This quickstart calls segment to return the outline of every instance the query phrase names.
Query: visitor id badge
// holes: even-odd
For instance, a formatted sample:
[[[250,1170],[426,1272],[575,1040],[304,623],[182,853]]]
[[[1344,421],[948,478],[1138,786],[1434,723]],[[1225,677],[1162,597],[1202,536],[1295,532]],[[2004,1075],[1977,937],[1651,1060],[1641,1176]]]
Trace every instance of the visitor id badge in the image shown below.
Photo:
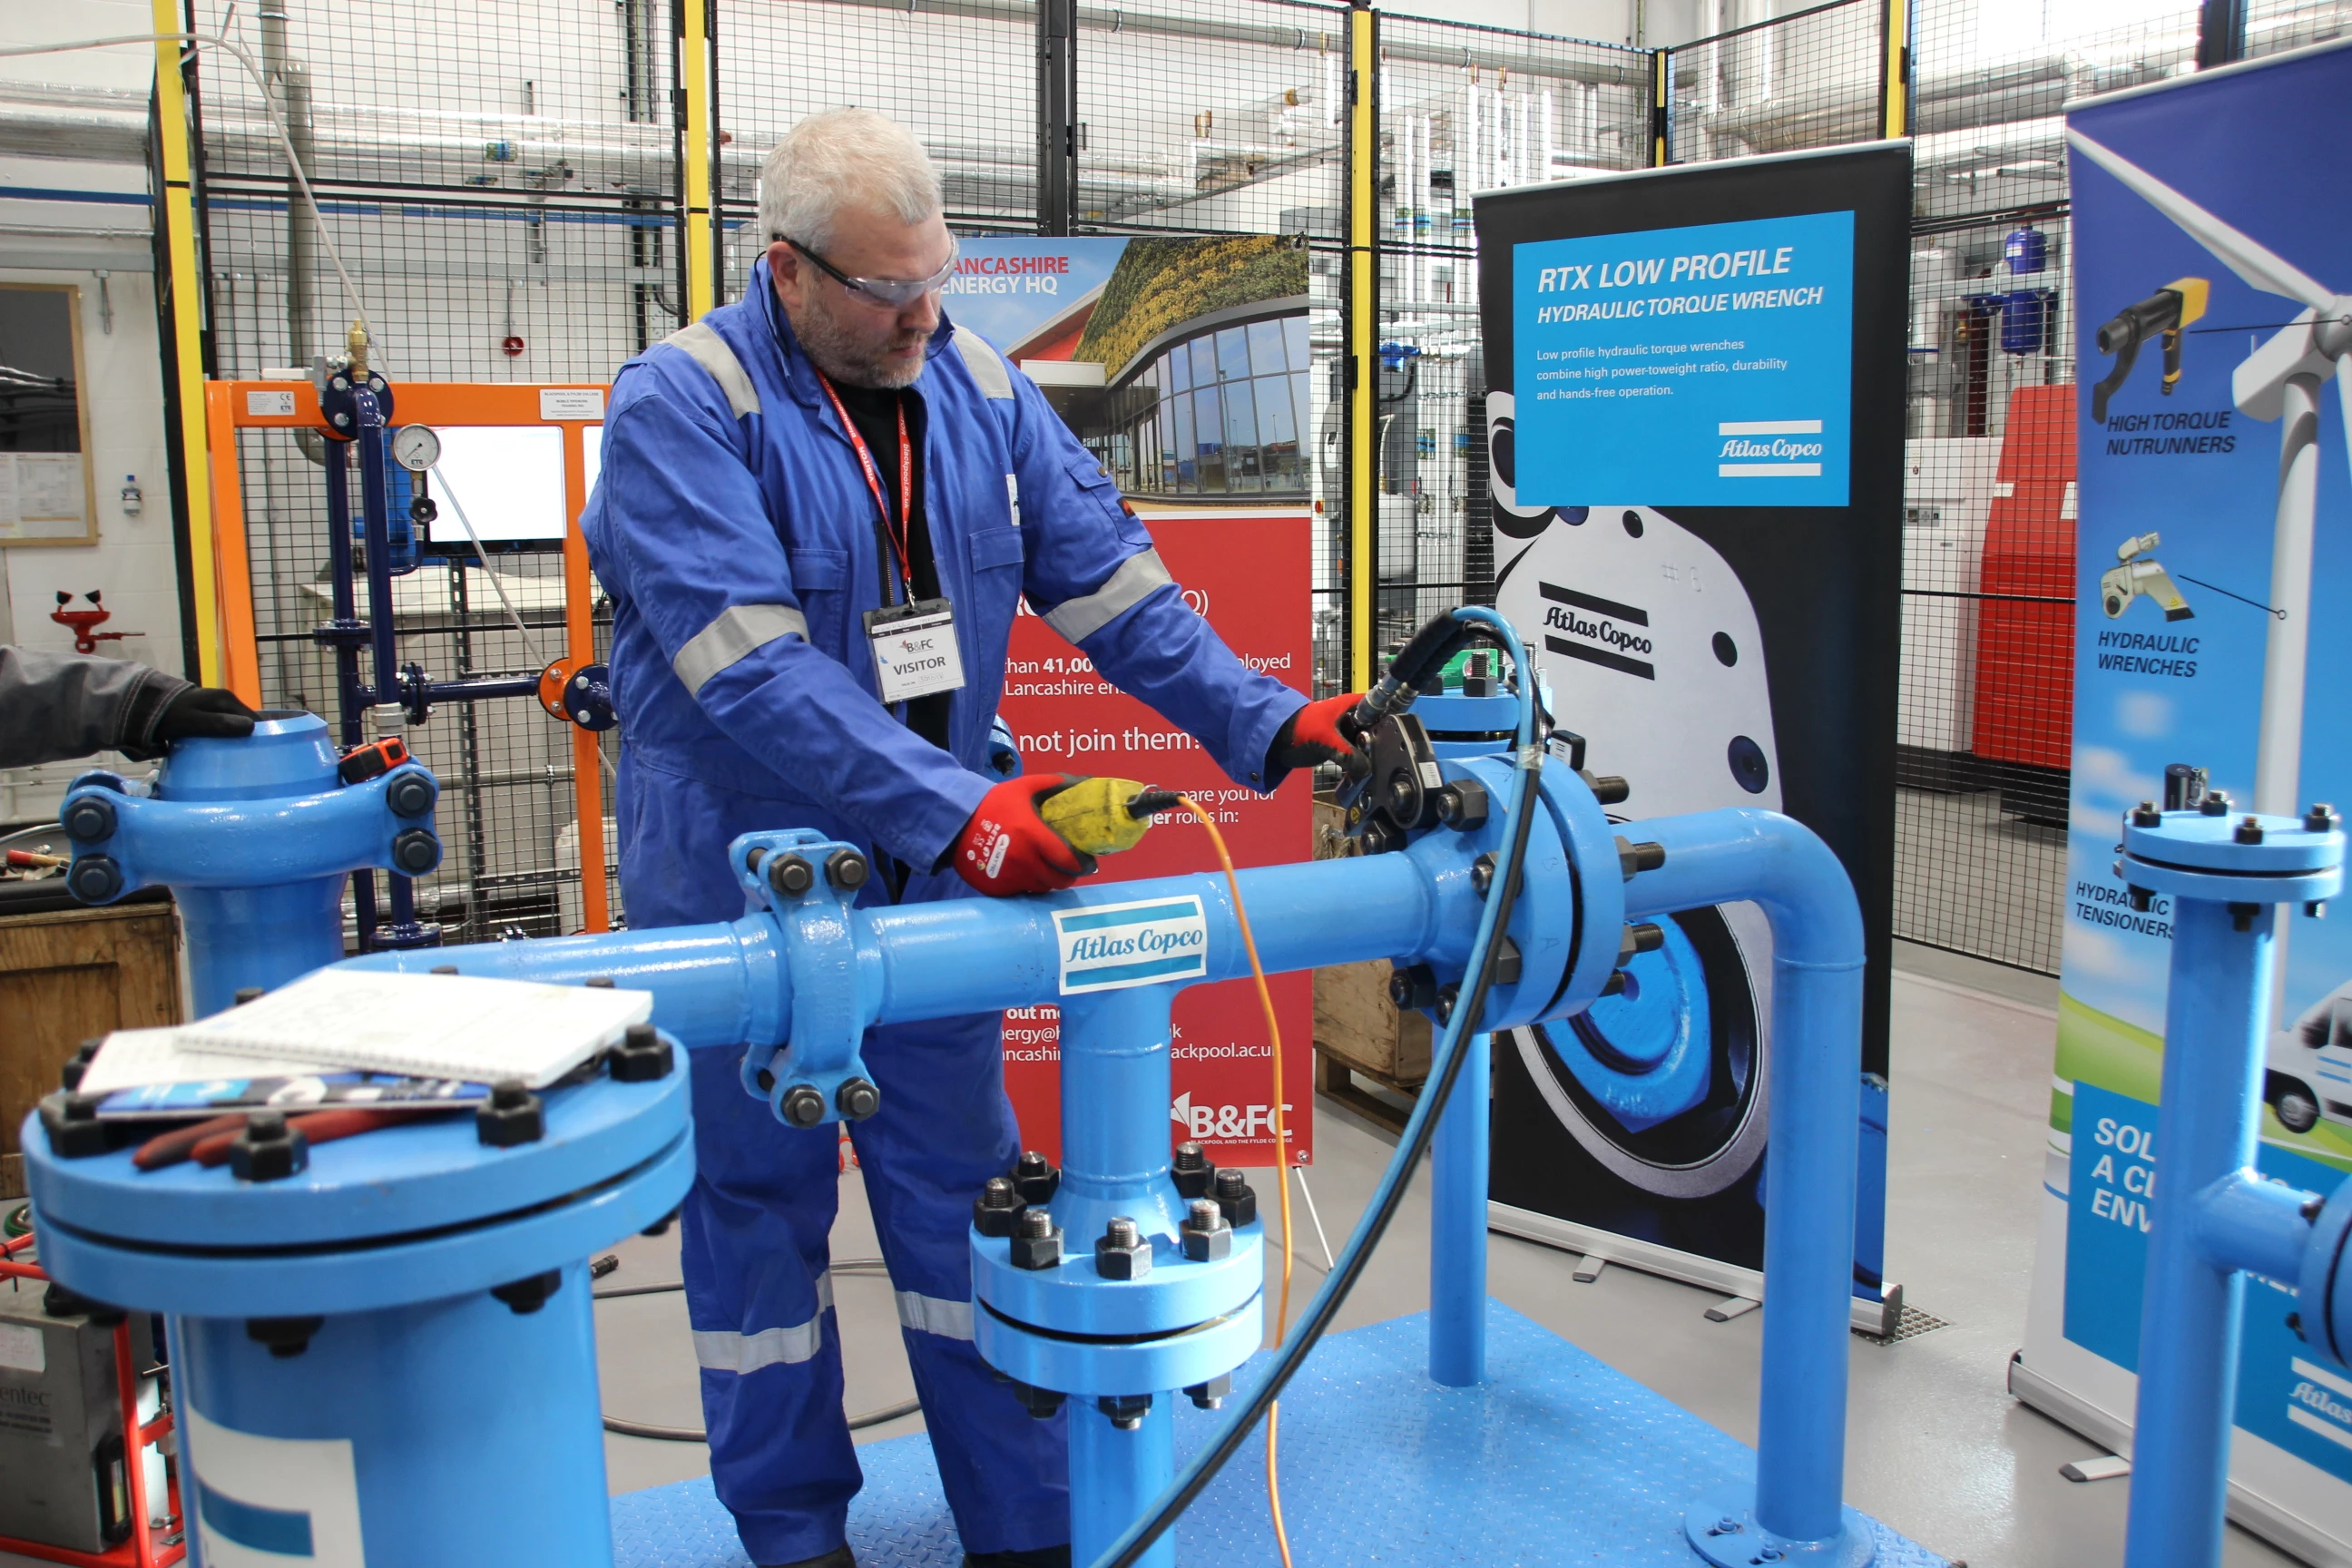
[[[875,662],[880,698],[886,705],[961,689],[965,684],[950,602],[942,596],[866,612],[863,619]]]

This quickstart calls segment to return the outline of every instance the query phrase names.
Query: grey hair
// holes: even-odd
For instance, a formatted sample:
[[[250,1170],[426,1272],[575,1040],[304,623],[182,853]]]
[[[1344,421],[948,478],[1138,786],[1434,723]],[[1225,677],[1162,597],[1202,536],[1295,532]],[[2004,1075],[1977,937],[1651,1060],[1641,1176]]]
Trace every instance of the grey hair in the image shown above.
[[[763,161],[760,191],[761,247],[785,237],[822,251],[833,247],[836,218],[844,208],[863,206],[887,214],[912,226],[941,212],[940,174],[919,140],[905,127],[871,109],[838,108],[807,115],[784,134]]]

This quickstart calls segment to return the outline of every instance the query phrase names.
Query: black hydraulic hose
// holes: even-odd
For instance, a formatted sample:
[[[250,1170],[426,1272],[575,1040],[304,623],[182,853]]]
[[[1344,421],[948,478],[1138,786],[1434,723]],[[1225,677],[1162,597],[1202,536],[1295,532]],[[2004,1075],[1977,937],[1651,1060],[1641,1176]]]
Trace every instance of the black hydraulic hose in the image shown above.
[[[1132,1568],[1205,1489],[1255,1428],[1328,1327],[1360,1278],[1400,1205],[1408,1182],[1399,1180],[1370,1222],[1361,1246],[1354,1248],[1341,1270],[1328,1281],[1309,1318],[1238,1414],[1227,1423],[1224,1436],[1205,1460],[1196,1460],[1193,1479],[1149,1520],[1124,1550],[1100,1568]],[[1536,782],[1528,779],[1529,796],[1520,813],[1497,882],[1499,900],[1494,930],[1472,988],[1459,1001],[1466,1011],[1455,1047],[1438,1082],[1423,1093],[1434,1096],[1420,1131],[1402,1160],[1407,1172],[1416,1167],[1425,1154],[1468,1053],[1465,1047],[1494,977],[1518,889],[1532,820],[1543,806],[1533,795]]]

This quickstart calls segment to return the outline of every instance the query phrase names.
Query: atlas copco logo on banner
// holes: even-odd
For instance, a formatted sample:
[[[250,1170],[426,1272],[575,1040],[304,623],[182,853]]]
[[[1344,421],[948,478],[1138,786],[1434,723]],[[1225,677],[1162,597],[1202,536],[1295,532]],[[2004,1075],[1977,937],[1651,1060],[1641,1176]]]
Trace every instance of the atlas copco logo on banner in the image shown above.
[[[1249,1140],[1272,1137],[1274,1108],[1268,1104],[1206,1106],[1193,1104],[1190,1089],[1171,1101],[1171,1120],[1184,1128],[1192,1140]]]

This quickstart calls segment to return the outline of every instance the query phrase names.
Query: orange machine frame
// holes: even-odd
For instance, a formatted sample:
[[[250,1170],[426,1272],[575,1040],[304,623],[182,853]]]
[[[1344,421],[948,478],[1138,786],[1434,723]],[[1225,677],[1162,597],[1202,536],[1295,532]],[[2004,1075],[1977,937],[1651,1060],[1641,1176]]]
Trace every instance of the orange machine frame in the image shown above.
[[[252,705],[260,702],[258,656],[236,432],[247,428],[326,428],[315,389],[306,381],[210,381],[205,384],[205,424],[223,683]],[[599,384],[491,384],[398,382],[394,387],[399,421],[441,426],[555,426],[562,431],[568,531],[563,542],[566,655],[573,666],[594,660],[590,567],[578,521],[587,500],[583,429],[602,419],[541,418],[540,393],[551,390],[605,392]],[[599,736],[574,727],[572,743],[583,919],[590,931],[610,930]],[[291,392],[293,414],[255,413],[252,394],[280,395]]]

